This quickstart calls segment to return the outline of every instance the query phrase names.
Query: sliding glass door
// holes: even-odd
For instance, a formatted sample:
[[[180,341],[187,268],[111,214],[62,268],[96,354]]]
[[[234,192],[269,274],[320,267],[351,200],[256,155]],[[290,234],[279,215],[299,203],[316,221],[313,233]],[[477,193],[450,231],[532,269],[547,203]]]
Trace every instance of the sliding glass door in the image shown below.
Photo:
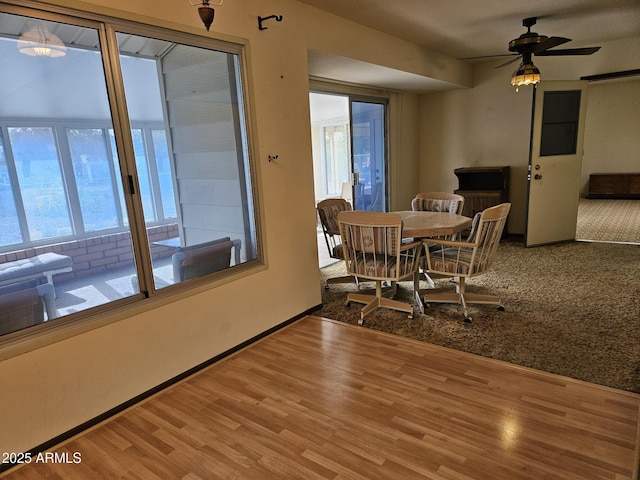
[[[386,175],[386,140],[385,115],[386,105],[380,102],[362,101],[351,100],[352,165],[353,179],[352,183],[354,208],[358,210],[386,211],[387,186]]]
[[[379,211],[386,211],[387,199],[387,181],[386,100],[363,98],[347,95],[327,93],[311,93],[310,97],[314,166],[314,180],[316,200],[334,197],[343,197],[353,204],[353,209]]]

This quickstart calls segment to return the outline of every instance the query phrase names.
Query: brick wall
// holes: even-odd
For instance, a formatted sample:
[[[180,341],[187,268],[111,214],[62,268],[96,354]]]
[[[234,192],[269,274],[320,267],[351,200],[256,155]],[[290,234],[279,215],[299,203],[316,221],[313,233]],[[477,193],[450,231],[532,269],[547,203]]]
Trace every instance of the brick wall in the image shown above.
[[[81,239],[39,247],[20,250],[0,255],[0,263],[12,261],[31,257],[43,253],[52,252],[73,257],[73,272],[56,275],[55,280],[67,280],[110,270],[131,266],[133,257],[130,232]],[[167,225],[147,228],[147,233],[150,243],[179,236],[177,224]],[[153,259],[168,257],[174,253],[174,248],[152,245],[151,254]]]

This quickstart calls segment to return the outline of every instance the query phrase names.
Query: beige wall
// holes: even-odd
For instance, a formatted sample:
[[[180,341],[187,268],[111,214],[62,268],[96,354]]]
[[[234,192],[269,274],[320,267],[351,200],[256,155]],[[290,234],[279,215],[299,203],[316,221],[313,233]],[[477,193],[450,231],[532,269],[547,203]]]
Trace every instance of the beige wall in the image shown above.
[[[640,77],[629,77],[631,78],[592,83],[589,87],[588,107],[585,125],[585,139],[581,189],[581,195],[585,196],[588,190],[589,173],[603,173],[640,172]]]
[[[80,9],[246,44],[249,105],[254,152],[256,157],[258,202],[266,267],[215,286],[196,289],[190,293],[107,314],[82,327],[64,326],[45,337],[40,336],[0,349],[0,376],[4,383],[0,399],[0,451],[17,452],[33,448],[117,406],[159,384],[321,303],[317,249],[309,120],[307,48],[370,57],[375,51],[378,62],[419,72],[433,70],[426,58],[437,55],[328,15],[289,0],[228,2],[217,8],[212,32],[207,34],[198,17],[197,10],[186,1],[162,0],[151,2],[132,2],[128,0],[97,0],[85,3],[63,0],[47,3]],[[418,146],[414,137],[418,115],[417,96],[392,93],[391,117],[397,126],[392,156],[398,164],[393,167],[392,202],[406,206],[418,183],[413,173],[417,167]],[[465,70],[441,61],[433,76],[456,81],[465,76]],[[258,31],[258,15],[283,14],[283,22],[268,22],[268,30]],[[267,155],[279,155],[276,162],[267,162]],[[349,43],[343,37],[344,30],[350,37]]]
[[[211,34],[205,31],[194,8],[187,1],[165,0],[134,2],[127,0],[95,0],[87,3],[59,0],[47,3],[68,6],[247,44],[249,106],[257,167],[257,188],[266,267],[254,273],[184,295],[122,312],[107,314],[81,332],[71,327],[54,333],[55,338],[36,339],[9,349],[0,349],[0,377],[4,381],[0,401],[0,451],[24,452],[245,341],[321,303],[321,295],[317,257],[311,145],[309,124],[307,52],[311,48],[436,78],[460,86],[468,83],[467,69],[435,53],[288,0],[258,0],[230,1],[217,8]],[[507,164],[514,168],[514,231],[522,230],[524,179],[527,154],[530,92],[513,93],[507,82],[510,70],[495,71],[487,66],[476,71],[475,88],[424,96],[391,92],[391,209],[408,208],[411,197],[421,189],[454,189],[457,183],[452,170],[457,166]],[[258,31],[257,15],[283,14],[283,22],[268,22],[268,30]],[[278,161],[268,162],[267,155],[278,155]],[[553,70],[541,64],[544,73]]]
[[[508,224],[508,232],[523,235],[525,228],[528,160],[532,94],[531,88],[523,87],[517,94],[509,84],[510,75],[516,67],[512,65],[495,70],[496,61],[479,64],[475,70],[474,88],[422,95],[420,107],[420,190],[427,191],[437,189],[453,191],[457,186],[457,179],[453,172],[455,168],[469,166],[494,166],[509,165],[511,169],[511,211]],[[636,76],[625,80],[602,83],[596,82],[589,84],[582,178],[584,192],[589,173],[597,171],[639,171],[640,125],[640,91]],[[592,56],[572,57],[533,57],[545,80],[576,80],[582,76],[634,69],[640,65],[640,38],[603,43],[601,50]]]

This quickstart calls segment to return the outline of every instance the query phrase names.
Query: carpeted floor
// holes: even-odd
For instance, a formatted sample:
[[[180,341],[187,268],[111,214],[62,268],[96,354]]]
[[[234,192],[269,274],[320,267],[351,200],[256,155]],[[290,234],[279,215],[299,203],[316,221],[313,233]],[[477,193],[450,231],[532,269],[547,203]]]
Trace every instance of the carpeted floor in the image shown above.
[[[579,205],[576,238],[580,240],[628,243],[635,243],[640,244],[640,199],[589,199],[581,198]]]
[[[586,381],[640,393],[640,247],[635,245],[582,242],[573,242],[533,248],[523,248],[521,240],[508,239],[501,243],[493,269],[489,273],[469,280],[467,290],[501,295],[506,311],[502,312],[491,306],[471,306],[472,323],[463,322],[461,309],[455,305],[433,304],[421,315],[416,311],[412,321],[403,313],[380,309],[367,316],[363,328],[371,328]],[[361,304],[345,305],[346,293],[358,291],[354,284],[336,284],[323,291],[323,306],[318,315],[356,325]],[[321,269],[323,278],[344,274],[344,264],[340,262]],[[412,282],[402,282],[396,298],[411,301]],[[436,283],[446,284],[449,280],[443,279]],[[374,284],[365,282],[363,289]]]

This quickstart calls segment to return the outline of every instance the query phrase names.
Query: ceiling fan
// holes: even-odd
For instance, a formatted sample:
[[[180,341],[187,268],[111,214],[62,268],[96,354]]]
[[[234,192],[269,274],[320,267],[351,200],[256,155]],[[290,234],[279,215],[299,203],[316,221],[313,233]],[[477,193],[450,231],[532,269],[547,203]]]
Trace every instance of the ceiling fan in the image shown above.
[[[509,54],[462,58],[462,60],[497,57],[504,56],[514,56],[514,58],[496,67],[499,68],[513,63],[522,58],[522,63],[531,63],[531,59],[532,55],[541,56],[558,56],[581,55],[590,55],[598,51],[600,47],[573,48],[552,50],[552,48],[572,41],[570,39],[562,37],[548,37],[531,31],[531,27],[536,24],[537,17],[531,17],[523,19],[522,25],[527,28],[527,32],[514,39],[509,42],[508,50],[515,53]]]
[[[516,87],[516,93],[519,87],[525,85],[534,85],[541,81],[541,77],[539,69],[533,64],[532,56],[558,56],[581,55],[590,55],[598,51],[601,47],[594,47],[563,49],[552,49],[555,47],[570,42],[570,39],[562,37],[548,37],[531,31],[531,27],[536,24],[537,17],[531,17],[523,19],[523,26],[527,27],[527,32],[510,41],[508,48],[511,54],[487,56],[473,58],[487,58],[510,55],[515,57],[508,61],[497,66],[496,68],[504,67],[521,59],[520,67],[511,75],[511,85]]]

